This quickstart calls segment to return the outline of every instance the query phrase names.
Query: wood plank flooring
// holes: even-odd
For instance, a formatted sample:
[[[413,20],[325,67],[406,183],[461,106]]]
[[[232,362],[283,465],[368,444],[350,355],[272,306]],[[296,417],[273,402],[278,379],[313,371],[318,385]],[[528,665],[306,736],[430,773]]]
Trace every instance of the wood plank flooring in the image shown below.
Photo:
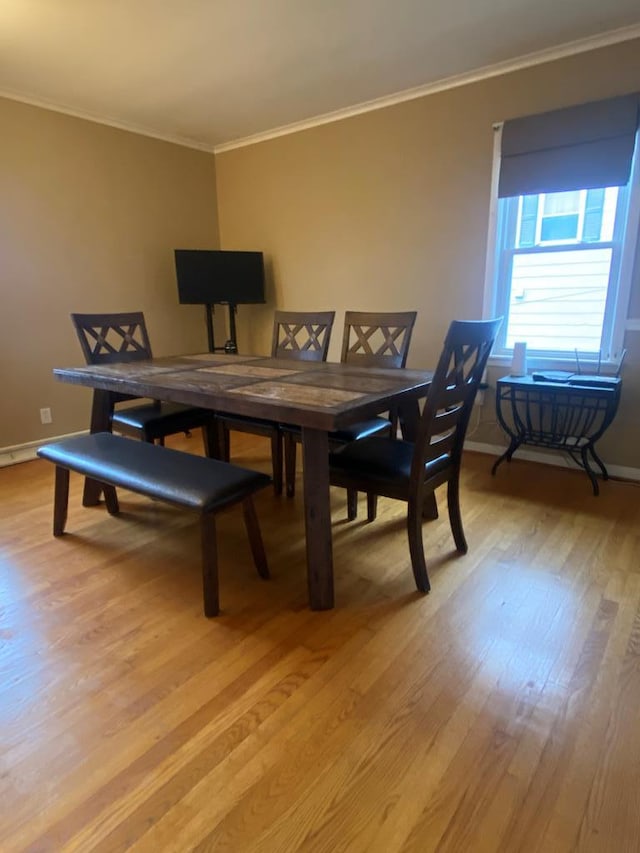
[[[595,499],[584,473],[515,461],[490,478],[490,457],[466,455],[461,503],[470,553],[455,556],[442,494],[439,521],[424,523],[432,592],[424,597],[414,590],[401,505],[381,498],[377,522],[367,526],[363,499],[358,522],[347,523],[344,493],[332,490],[336,602],[334,611],[314,613],[307,608],[302,501],[276,497],[267,489],[256,498],[273,579],[262,582],[254,571],[239,507],[218,518],[222,616],[208,621],[202,614],[198,525],[194,516],[122,491],[120,519],[81,504],[81,479],[72,475],[68,535],[56,541],[51,534],[53,467],[41,460],[0,469],[0,852],[20,851],[381,851],[605,851],[631,853],[640,850],[640,487],[610,480]],[[233,460],[270,471],[268,443],[259,438],[234,434]],[[196,437],[170,443],[200,453]]]

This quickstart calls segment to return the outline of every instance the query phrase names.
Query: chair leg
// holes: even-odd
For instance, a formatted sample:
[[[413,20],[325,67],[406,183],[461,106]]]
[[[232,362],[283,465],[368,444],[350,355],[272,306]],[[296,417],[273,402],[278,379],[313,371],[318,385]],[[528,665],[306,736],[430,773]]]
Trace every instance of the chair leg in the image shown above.
[[[217,436],[216,447],[219,454],[218,458],[223,461],[228,462],[230,461],[230,431],[227,425],[222,420],[218,419],[215,424],[215,428],[217,431]]]
[[[253,499],[249,496],[243,500],[243,512],[250,545],[254,561],[259,575],[264,579],[269,579],[270,575],[260,529]]]
[[[457,472],[448,482],[448,491],[447,493],[449,518],[452,532],[457,550],[462,553],[467,553],[468,547],[463,529],[459,501],[459,479]]]
[[[355,520],[357,516],[357,511],[358,493],[356,489],[347,488],[347,519],[350,521]]]
[[[205,455],[210,458],[219,459],[223,459],[223,449],[220,444],[221,433],[218,424],[217,419],[213,418],[201,427]]]
[[[215,519],[213,513],[204,513],[201,517],[201,546],[202,568],[204,613],[206,617],[212,617],[218,615],[219,609],[217,543]]]
[[[119,506],[116,489],[113,486],[102,484],[103,494],[104,492],[105,504],[110,515],[117,515],[119,512]]]
[[[367,521],[372,522],[376,519],[377,513],[377,505],[378,495],[374,493],[367,493]]]
[[[274,493],[278,496],[282,494],[283,482],[283,441],[281,432],[278,430],[271,434],[271,448],[272,470]]]
[[[297,444],[295,438],[290,433],[284,432],[284,465],[285,471],[286,497],[294,497],[295,491],[296,465]]]
[[[407,528],[412,568],[417,589],[422,592],[429,592],[430,587],[424,554],[424,550],[422,536],[422,506],[417,505],[414,501],[409,501],[407,520]]]
[[[69,470],[56,465],[55,472],[54,503],[53,536],[59,537],[63,535],[67,518],[69,486]]]
[[[423,519],[430,520],[437,520],[439,516],[435,492],[429,492],[425,497],[423,504],[423,512],[422,510]]]

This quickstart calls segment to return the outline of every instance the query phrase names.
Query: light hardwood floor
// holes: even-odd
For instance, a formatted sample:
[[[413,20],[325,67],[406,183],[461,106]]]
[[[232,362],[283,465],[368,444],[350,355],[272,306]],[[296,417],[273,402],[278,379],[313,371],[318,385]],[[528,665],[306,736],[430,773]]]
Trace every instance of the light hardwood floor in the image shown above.
[[[0,470],[0,851],[339,851],[604,851],[633,853],[640,848],[640,489],[632,483],[608,482],[596,499],[584,474],[516,461],[489,477],[490,457],[466,455],[461,505],[470,551],[464,558],[455,556],[442,495],[440,520],[424,524],[433,592],[421,597],[412,584],[402,505],[381,498],[378,521],[345,523],[345,496],[335,489],[332,496],[337,608],[314,614],[307,607],[301,501],[274,497],[269,489],[256,498],[273,580],[262,582],[253,570],[239,507],[219,517],[221,617],[208,621],[202,614],[197,517],[122,491],[120,519],[80,505],[81,479],[73,475],[67,536],[56,541],[51,534],[53,467],[40,460]],[[260,438],[234,436],[234,461],[269,471],[268,444]],[[198,452],[195,438],[172,443]]]

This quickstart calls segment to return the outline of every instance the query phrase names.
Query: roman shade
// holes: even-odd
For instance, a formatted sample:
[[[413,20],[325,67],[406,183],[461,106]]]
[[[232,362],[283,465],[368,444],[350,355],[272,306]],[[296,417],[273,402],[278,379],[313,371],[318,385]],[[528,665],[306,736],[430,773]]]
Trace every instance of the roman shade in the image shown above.
[[[635,93],[506,121],[503,126],[499,186],[499,198],[541,193],[626,185],[629,179],[639,115],[640,93]]]

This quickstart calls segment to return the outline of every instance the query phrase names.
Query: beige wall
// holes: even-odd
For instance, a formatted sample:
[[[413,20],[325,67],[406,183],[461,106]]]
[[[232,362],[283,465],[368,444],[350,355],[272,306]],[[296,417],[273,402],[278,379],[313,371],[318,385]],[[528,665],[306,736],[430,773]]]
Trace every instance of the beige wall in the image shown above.
[[[342,316],[345,309],[418,309],[419,315],[409,360],[410,366],[433,366],[450,319],[481,317],[488,220],[493,136],[492,123],[507,118],[640,89],[640,44],[637,40],[473,84],[218,155],[216,161],[221,245],[225,248],[253,248],[265,250],[271,269],[268,306],[240,309],[239,334],[240,345],[258,351],[268,350],[273,307],[316,310],[337,309],[337,331],[328,357],[338,359]],[[623,402],[618,419],[601,445],[608,463],[640,467],[640,332],[627,335],[630,352],[624,374]],[[490,398],[474,436],[475,440],[497,442],[502,437],[493,422]],[[635,310],[640,306],[640,268],[637,264],[632,302]]]
[[[53,381],[52,366],[82,364],[81,352],[69,319],[70,312],[144,310],[155,355],[207,349],[203,308],[178,305],[173,260],[174,247],[213,248],[218,246],[214,156],[200,152],[0,98],[0,283],[2,300],[0,308],[0,386],[2,390],[0,422],[0,448],[86,428],[91,392]],[[54,422],[49,428],[40,425],[39,408],[52,407]]]

